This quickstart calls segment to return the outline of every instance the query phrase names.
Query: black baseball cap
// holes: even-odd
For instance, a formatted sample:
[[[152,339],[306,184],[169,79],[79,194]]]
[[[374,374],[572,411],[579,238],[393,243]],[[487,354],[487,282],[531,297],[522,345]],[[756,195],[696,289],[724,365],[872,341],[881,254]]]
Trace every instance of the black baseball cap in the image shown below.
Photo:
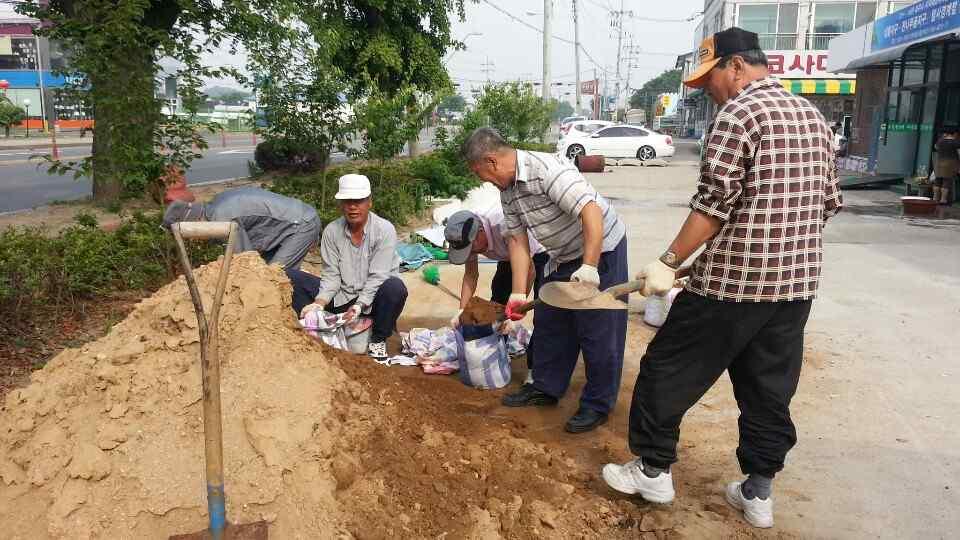
[[[694,88],[702,88],[705,84],[707,75],[723,57],[743,51],[760,49],[759,39],[757,34],[738,27],[731,28],[718,32],[703,40],[698,51],[699,64],[695,71],[682,82],[687,86]]]

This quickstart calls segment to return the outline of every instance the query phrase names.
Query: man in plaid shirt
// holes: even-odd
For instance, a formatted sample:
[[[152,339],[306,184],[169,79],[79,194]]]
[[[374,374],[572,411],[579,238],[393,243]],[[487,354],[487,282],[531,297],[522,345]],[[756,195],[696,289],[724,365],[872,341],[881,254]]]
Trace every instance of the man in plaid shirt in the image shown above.
[[[676,238],[662,257],[646,266],[638,277],[645,279],[644,295],[661,294],[672,288],[678,267],[704,244],[704,249],[694,263],[687,289],[676,298],[667,319],[644,355],[634,390],[629,433],[630,448],[638,458],[623,465],[607,464],[602,471],[606,483],[617,490],[663,504],[675,498],[670,467],[675,461],[681,418],[727,370],[740,410],[738,460],[747,480],[728,484],[725,497],[755,527],[773,527],[771,483],[797,438],[788,407],[798,385],[803,353],[803,331],[819,281],[822,255],[822,230],[827,219],[841,209],[832,132],[820,112],[804,98],[792,95],[768,74],[767,63],[756,34],[734,27],[705,39],[699,51],[700,67],[683,82],[690,87],[703,88],[720,107],[706,140],[698,188],[690,203],[692,210]]]

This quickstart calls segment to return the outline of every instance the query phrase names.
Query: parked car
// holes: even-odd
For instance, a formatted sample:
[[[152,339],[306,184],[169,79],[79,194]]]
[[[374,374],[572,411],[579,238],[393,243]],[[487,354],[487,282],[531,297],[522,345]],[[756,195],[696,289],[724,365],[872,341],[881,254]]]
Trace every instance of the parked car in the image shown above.
[[[623,125],[614,125],[597,130],[585,138],[569,139],[563,140],[562,153],[570,159],[582,154],[591,155],[602,155],[608,158],[635,158],[643,161],[653,159],[658,157],[662,158],[674,156],[675,150],[671,136],[662,134],[642,127]]]
[[[569,148],[571,141],[588,137],[593,133],[603,128],[615,125],[614,122],[599,120],[582,120],[569,123],[565,132],[561,128],[560,137],[557,143],[557,151],[560,152],[564,149]],[[566,155],[571,160],[573,156]]]
[[[561,120],[559,129],[561,138],[569,130],[572,123],[579,121],[587,120],[586,116],[570,116],[564,118]]]

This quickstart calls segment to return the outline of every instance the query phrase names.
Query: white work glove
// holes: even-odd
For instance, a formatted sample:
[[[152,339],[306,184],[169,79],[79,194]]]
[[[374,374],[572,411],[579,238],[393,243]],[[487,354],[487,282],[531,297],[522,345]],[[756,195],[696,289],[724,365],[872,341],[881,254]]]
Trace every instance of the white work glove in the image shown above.
[[[463,309],[459,309],[455,316],[449,320],[449,324],[451,328],[455,329],[460,327],[460,318],[463,312]]]
[[[597,267],[586,264],[582,264],[579,269],[572,274],[570,280],[572,282],[578,282],[595,286],[595,287],[599,287],[600,283],[600,278],[598,272]]]
[[[301,320],[305,319],[309,313],[316,311],[323,311],[326,304],[312,303],[306,306],[301,310],[299,315]]]
[[[670,267],[658,259],[645,266],[636,276],[638,280],[644,280],[644,286],[640,293],[644,296],[659,295],[665,294],[673,288],[676,277],[677,270]]]
[[[344,320],[348,322],[356,320],[362,312],[363,306],[358,303],[354,303],[344,314]]]

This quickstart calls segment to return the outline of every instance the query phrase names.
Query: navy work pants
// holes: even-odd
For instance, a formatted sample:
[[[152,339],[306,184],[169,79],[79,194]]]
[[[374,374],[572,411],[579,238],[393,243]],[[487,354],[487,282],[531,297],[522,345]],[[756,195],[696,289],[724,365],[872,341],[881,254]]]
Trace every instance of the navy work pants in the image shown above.
[[[371,342],[383,342],[392,335],[396,328],[396,324],[404,307],[407,296],[407,290],[403,281],[396,277],[389,277],[380,287],[375,295],[370,312],[373,322],[371,333]],[[314,301],[321,288],[322,282],[321,278],[305,271],[293,269],[285,269],[293,287],[293,298],[292,307],[298,315],[303,308]],[[338,306],[334,306],[332,302],[324,308],[327,312],[336,313],[342,313],[349,309],[357,300],[354,299]]]
[[[559,399],[566,393],[581,351],[583,354],[587,381],[580,399],[580,407],[608,414],[615,405],[621,380],[627,322],[627,310],[571,310],[540,304],[535,307],[535,326],[533,347],[537,361],[534,371],[534,388]],[[613,250],[602,253],[598,266],[601,290],[628,281],[627,244],[625,237]],[[560,264],[558,269],[544,279],[544,283],[556,281],[569,281],[570,277],[582,264],[581,259]]]

